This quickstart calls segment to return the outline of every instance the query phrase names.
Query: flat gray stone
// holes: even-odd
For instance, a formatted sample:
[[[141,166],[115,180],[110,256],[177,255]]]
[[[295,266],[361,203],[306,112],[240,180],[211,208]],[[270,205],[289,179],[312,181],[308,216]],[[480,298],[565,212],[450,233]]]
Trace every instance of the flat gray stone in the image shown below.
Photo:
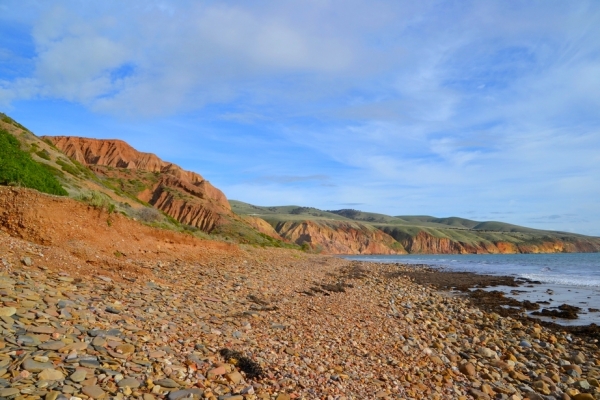
[[[40,372],[46,369],[53,369],[54,367],[53,363],[47,362],[46,363],[38,362],[30,358],[27,358],[22,364],[22,368],[30,372]]]
[[[195,395],[199,397],[202,397],[204,393],[202,389],[196,388],[191,388],[189,389],[173,391],[168,394],[168,399],[171,400],[177,400],[182,399],[187,397],[191,394]]]
[[[77,370],[69,377],[71,381],[78,383],[83,381],[86,379],[87,373],[85,370]]]
[[[3,388],[5,389],[0,389],[0,397],[7,397],[16,395],[20,394],[20,390],[15,388]]]
[[[170,388],[176,388],[180,386],[178,383],[173,380],[169,378],[163,378],[165,379],[161,379],[154,381],[155,386],[156,385],[160,385],[161,387]]]
[[[40,349],[45,350],[59,350],[66,346],[65,342],[59,341],[49,341],[38,345],[39,350]]]
[[[120,380],[117,384],[117,386],[121,388],[124,387],[128,387],[134,389],[140,387],[141,383],[136,379],[134,378],[127,378]]]

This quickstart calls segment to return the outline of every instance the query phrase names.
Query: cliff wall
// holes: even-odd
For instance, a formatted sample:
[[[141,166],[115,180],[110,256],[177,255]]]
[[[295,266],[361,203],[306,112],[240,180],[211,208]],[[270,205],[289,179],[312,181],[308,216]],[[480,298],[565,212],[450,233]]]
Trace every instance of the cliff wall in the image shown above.
[[[223,193],[208,182],[200,175],[190,171],[186,171],[174,164],[162,160],[154,154],[140,152],[121,140],[104,140],[74,137],[58,136],[54,137],[48,136],[43,138],[48,140],[69,157],[91,168],[96,174],[114,178],[119,175],[119,170],[140,171],[155,173],[157,178],[152,180],[135,177],[144,181],[146,187],[138,193],[133,193],[137,198],[154,206],[180,222],[199,228],[204,231],[209,232],[226,221],[225,216],[233,216],[227,199]]]
[[[276,232],[282,237],[299,245],[307,244],[312,248],[330,254],[406,254],[405,250],[399,243],[386,233],[363,224],[332,221],[288,221],[278,223],[275,227]]]

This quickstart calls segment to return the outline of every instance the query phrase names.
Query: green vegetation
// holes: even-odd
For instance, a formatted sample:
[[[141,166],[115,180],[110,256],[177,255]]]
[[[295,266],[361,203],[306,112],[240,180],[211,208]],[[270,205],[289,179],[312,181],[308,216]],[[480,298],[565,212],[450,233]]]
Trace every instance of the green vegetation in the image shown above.
[[[57,159],[56,162],[61,168],[64,171],[74,176],[78,176],[80,175],[80,171],[70,163],[63,159]]]
[[[23,130],[27,132],[31,132],[29,130],[22,125],[20,124],[10,117],[3,113],[0,113],[0,120],[6,123],[10,124]]]
[[[5,185],[19,185],[38,190],[45,193],[64,196],[68,194],[61,185],[49,169],[34,161],[29,153],[21,149],[19,140],[5,130],[0,130],[0,184]],[[2,120],[8,118],[3,114]]]
[[[35,154],[39,157],[45,160],[49,160],[51,159],[50,154],[47,150],[44,149],[44,150],[37,151]]]

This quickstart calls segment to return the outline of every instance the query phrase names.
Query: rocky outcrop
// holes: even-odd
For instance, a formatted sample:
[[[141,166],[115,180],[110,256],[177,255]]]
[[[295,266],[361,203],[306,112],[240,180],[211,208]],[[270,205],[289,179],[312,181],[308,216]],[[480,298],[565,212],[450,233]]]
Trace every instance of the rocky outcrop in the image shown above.
[[[390,236],[382,231],[363,224],[333,221],[287,221],[276,224],[275,230],[284,238],[301,246],[305,244],[316,250],[331,254],[405,254],[406,252],[402,246]]]
[[[286,240],[280,236],[276,230],[265,220],[257,217],[251,216],[242,216],[243,220],[251,226],[258,231],[271,237],[280,240]]]
[[[186,171],[174,164],[162,160],[154,154],[140,152],[121,140],[103,140],[75,137],[55,136],[57,137],[45,136],[44,139],[49,141],[71,158],[85,165],[90,166],[98,175],[109,175],[114,173],[107,168],[141,171],[155,173],[157,177],[145,190],[135,194],[139,199],[154,206],[182,223],[196,227],[204,231],[209,232],[226,221],[226,216],[233,217],[228,201],[224,194],[198,174],[190,171]]]

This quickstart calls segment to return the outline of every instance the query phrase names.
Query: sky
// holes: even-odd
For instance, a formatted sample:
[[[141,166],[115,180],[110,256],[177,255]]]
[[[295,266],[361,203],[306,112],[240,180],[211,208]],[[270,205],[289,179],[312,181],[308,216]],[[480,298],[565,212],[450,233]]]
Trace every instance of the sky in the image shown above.
[[[39,135],[66,135],[125,140],[140,151],[151,152],[186,169],[198,172],[230,198],[264,206],[297,204],[329,210],[347,208],[393,215],[457,216],[477,220],[495,220],[537,228],[600,235],[600,2],[596,0],[468,1],[414,0],[164,1],[0,0],[0,109]]]

